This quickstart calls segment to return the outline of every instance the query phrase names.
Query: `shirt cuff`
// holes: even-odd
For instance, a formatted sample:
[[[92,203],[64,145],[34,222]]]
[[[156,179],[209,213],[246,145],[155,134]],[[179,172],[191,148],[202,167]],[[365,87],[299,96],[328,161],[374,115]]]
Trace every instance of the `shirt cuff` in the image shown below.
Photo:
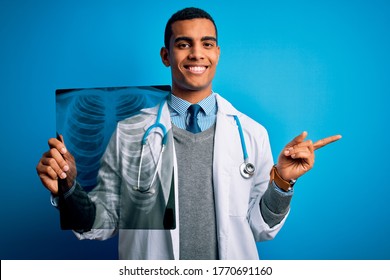
[[[58,208],[59,201],[59,197],[58,196],[54,196],[52,193],[50,196],[50,201],[52,206],[56,208]]]
[[[282,190],[282,189],[278,187],[274,181],[271,182],[271,183],[274,188],[277,192],[283,196],[292,196],[294,192],[293,189],[292,187],[289,191],[286,191],[288,192]]]
[[[56,196],[52,194],[50,196],[50,201],[52,206],[58,208],[59,202],[59,196]],[[73,185],[68,191],[64,193],[64,197],[65,199],[71,195],[74,191],[76,187],[76,180],[75,180]]]

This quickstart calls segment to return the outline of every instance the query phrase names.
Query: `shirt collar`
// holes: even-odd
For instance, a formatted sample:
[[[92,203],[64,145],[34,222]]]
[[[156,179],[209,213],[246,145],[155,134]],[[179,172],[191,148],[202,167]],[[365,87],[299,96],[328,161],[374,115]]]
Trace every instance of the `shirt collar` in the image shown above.
[[[177,112],[180,115],[185,115],[189,106],[191,105],[191,103],[172,94],[170,94],[167,101],[170,108]],[[197,103],[199,105],[200,105],[206,115],[213,113],[216,107],[216,95],[213,91],[209,96]]]

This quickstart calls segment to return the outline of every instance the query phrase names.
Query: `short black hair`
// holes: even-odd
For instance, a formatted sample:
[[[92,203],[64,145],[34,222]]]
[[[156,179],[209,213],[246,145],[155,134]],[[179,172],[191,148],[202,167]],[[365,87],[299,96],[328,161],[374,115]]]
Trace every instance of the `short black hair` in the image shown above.
[[[165,28],[164,40],[165,48],[169,49],[169,44],[170,38],[172,34],[172,24],[177,21],[185,20],[198,19],[207,19],[211,21],[215,27],[216,35],[217,37],[217,28],[213,18],[212,18],[210,14],[203,10],[198,8],[193,7],[189,7],[178,11],[174,14],[171,17],[168,21]]]

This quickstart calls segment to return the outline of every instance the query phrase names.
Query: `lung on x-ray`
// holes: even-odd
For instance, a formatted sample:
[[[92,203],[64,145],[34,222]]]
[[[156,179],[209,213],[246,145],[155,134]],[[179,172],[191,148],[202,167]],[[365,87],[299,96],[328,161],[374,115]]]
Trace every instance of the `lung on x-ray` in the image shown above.
[[[68,149],[75,157],[78,169],[78,173],[77,180],[88,192],[96,186],[96,176],[100,166],[99,162],[112,135],[118,122],[136,114],[142,109],[155,106],[165,99],[170,90],[170,86],[146,86],[142,87],[116,87],[94,88],[72,89],[60,89],[56,90],[56,118],[57,132],[63,135]]]
[[[141,109],[154,107],[165,100],[170,91],[170,86],[143,86],[139,87],[114,87],[70,89],[56,89],[56,124],[57,133],[63,135],[67,149],[75,157],[77,168],[77,182],[89,193],[93,194],[93,190],[99,186],[98,172],[101,167],[101,161],[111,137],[117,128],[118,122],[137,119]],[[136,186],[129,186],[121,195],[118,207],[122,208],[125,200],[126,213],[120,213],[121,219],[116,227],[135,229],[150,229],[173,228],[174,210],[168,198],[172,196],[173,184],[168,182],[170,189],[158,192],[159,187],[153,186],[154,191],[142,193],[136,190]],[[129,173],[139,170],[137,166],[129,166]],[[110,224],[104,225],[105,221],[101,221],[101,228],[113,228]],[[137,178],[128,179],[129,185],[134,184]],[[148,176],[147,172],[141,176],[141,180]],[[166,223],[168,214],[170,221],[168,227]],[[148,170],[147,166],[142,168],[143,173]],[[135,216],[139,217],[135,220],[131,218]],[[165,171],[172,174],[173,170]],[[156,179],[157,184],[163,184]],[[155,170],[153,165],[149,169]],[[145,159],[146,164],[151,163]],[[166,162],[171,162],[168,158]],[[160,197],[164,198],[162,202]]]

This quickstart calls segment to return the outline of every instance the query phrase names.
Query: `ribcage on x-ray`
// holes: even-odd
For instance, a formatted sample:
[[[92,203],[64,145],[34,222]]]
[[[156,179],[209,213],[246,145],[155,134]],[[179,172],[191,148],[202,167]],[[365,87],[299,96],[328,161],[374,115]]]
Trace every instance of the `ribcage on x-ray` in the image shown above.
[[[100,167],[100,160],[104,152],[108,142],[116,126],[117,122],[137,113],[143,108],[154,106],[162,100],[166,95],[166,91],[152,87],[139,88],[134,86],[130,88],[112,88],[90,89],[69,91],[64,94],[57,94],[57,123],[63,123],[60,133],[64,135],[66,146],[75,158],[78,172],[77,180],[85,189],[90,190],[96,185],[97,179],[97,174]]]
[[[79,96],[75,101],[71,109],[70,109],[66,133],[69,140],[68,148],[72,153],[76,160],[78,172],[78,179],[81,184],[85,186],[92,186],[96,184],[96,178],[92,178],[88,175],[90,171],[99,169],[99,163],[102,151],[101,149],[104,139],[105,115],[106,108],[102,97],[96,96]]]

